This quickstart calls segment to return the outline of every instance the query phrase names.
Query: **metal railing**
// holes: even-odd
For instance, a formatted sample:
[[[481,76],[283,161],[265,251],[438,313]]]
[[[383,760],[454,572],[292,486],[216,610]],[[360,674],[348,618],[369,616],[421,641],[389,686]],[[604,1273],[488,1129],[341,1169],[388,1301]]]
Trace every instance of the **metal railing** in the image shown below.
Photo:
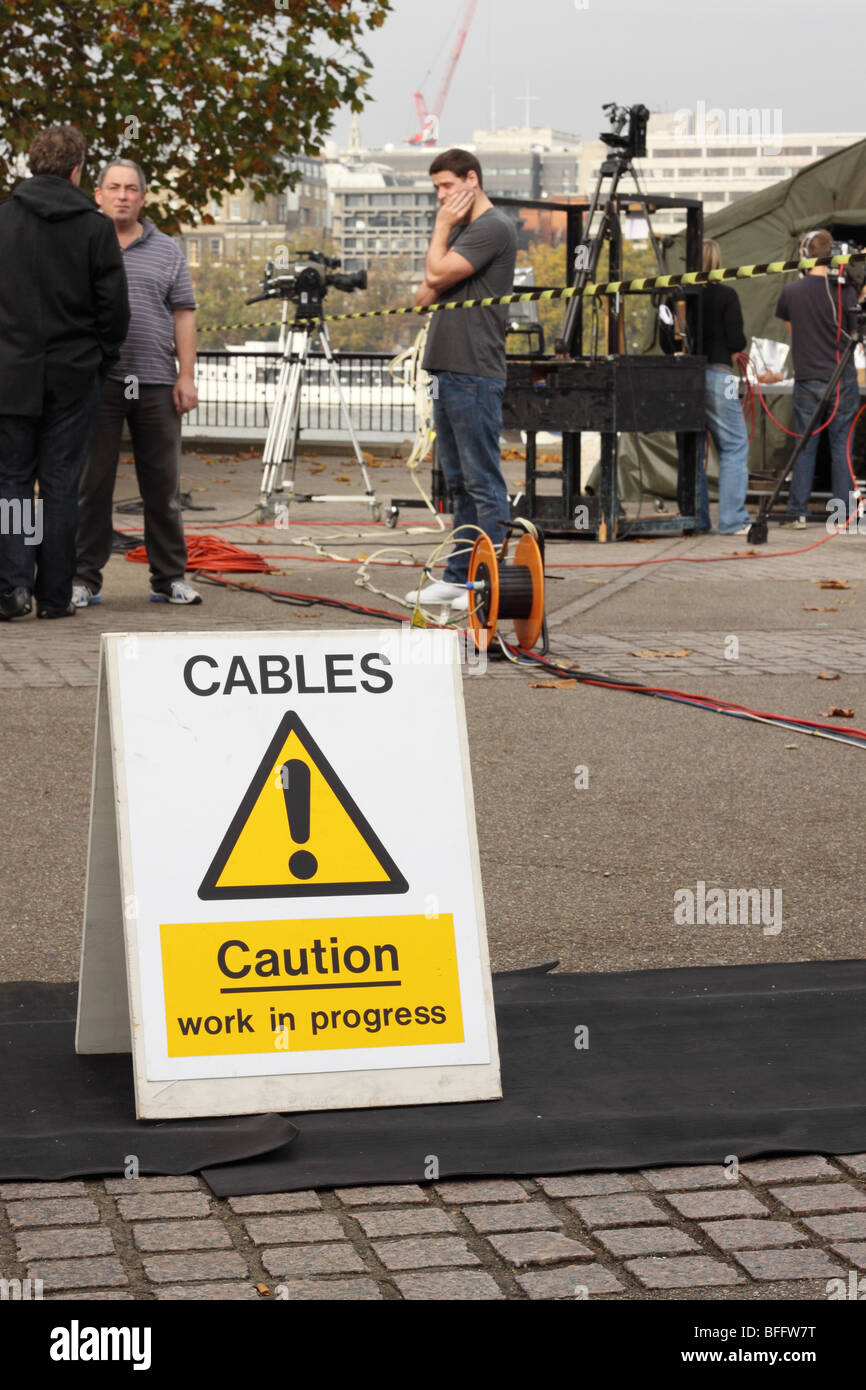
[[[281,359],[278,353],[247,350],[232,351],[204,350],[197,354],[196,383],[199,399],[197,409],[184,418],[184,433],[265,436],[274,399]],[[362,437],[402,439],[415,434],[414,396],[410,387],[393,380],[388,370],[390,354],[370,352],[340,352],[333,355],[357,433]],[[301,397],[300,430],[309,436],[324,439],[347,437],[338,399],[323,354],[309,355]]]

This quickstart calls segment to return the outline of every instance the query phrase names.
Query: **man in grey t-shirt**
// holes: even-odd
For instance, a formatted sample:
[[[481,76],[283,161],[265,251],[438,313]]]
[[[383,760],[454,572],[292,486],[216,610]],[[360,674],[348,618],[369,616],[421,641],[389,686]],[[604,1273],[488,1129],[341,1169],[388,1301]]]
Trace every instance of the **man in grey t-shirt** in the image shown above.
[[[453,498],[453,527],[456,538],[443,578],[407,595],[408,601],[430,604],[449,603],[458,610],[468,608],[467,577],[470,551],[480,529],[498,546],[504,538],[509,502],[501,466],[499,442],[506,371],[505,343],[506,307],[485,309],[445,310],[432,315],[422,367],[434,376],[434,420],[439,460]],[[511,294],[517,245],[514,221],[495,208],[483,192],[481,167],[474,155],[462,149],[451,149],[436,157],[429,169],[440,204],[425,264],[425,278],[416,295],[416,306]]]

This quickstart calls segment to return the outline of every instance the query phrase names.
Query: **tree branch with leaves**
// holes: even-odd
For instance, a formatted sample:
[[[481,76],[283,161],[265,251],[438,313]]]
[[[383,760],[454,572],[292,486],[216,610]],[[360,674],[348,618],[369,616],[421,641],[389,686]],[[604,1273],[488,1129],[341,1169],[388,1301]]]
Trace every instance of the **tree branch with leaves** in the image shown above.
[[[340,106],[362,111],[372,69],[360,45],[365,31],[380,28],[391,8],[390,0],[170,0],[0,0],[0,191],[9,192],[19,178],[19,160],[37,131],[54,122],[78,126],[90,146],[82,187],[91,189],[99,168],[116,157],[131,158],[143,166],[153,193],[147,212],[162,229],[174,234],[182,224],[213,222],[206,209],[210,198],[250,187],[259,195],[281,192],[302,177],[287,167],[292,155],[318,152]]]

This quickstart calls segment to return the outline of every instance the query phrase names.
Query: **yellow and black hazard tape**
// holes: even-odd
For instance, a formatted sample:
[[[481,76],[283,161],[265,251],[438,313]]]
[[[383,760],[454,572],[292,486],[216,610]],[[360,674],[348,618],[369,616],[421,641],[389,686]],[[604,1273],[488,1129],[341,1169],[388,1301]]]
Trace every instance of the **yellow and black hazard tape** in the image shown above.
[[[214,325],[206,323],[199,323],[199,330],[208,332],[242,328],[244,329],[259,328],[280,327],[282,321],[259,321],[257,322],[239,322],[230,324],[218,325]]]
[[[339,322],[389,316],[430,314],[436,312],[534,302],[548,302],[580,296],[590,298],[715,283],[726,280],[755,278],[763,276],[810,270],[816,267],[836,268],[853,263],[866,261],[866,251],[847,254],[724,268],[708,271],[694,271],[609,282],[588,283],[581,287],[564,287],[542,290],[530,290],[515,294],[472,300],[439,303],[426,306],[410,306],[322,316],[326,322]],[[209,331],[219,331],[234,328],[281,326],[277,323],[255,323],[257,324],[201,325]]]
[[[421,314],[449,310],[567,299],[577,296],[596,297],[711,283],[732,279],[742,279],[811,269],[817,266],[835,267],[866,260],[866,251],[841,255],[726,268],[716,270],[634,278],[630,280],[586,284],[582,287],[566,287],[544,290],[532,290],[504,296],[420,306],[324,316],[331,322],[405,314]]]

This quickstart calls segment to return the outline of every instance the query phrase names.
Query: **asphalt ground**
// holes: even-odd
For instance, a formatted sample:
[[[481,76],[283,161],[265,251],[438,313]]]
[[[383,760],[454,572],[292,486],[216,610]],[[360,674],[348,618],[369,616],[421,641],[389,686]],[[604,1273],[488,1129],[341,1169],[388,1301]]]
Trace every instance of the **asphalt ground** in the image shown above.
[[[589,687],[533,688],[549,674],[490,660],[484,673],[466,665],[465,694],[492,967],[505,970],[556,959],[565,970],[619,970],[711,964],[860,957],[866,943],[866,898],[861,871],[861,749],[627,693]],[[802,555],[779,556],[826,534],[816,525],[803,534],[774,528],[758,555],[730,561],[602,569],[652,559],[729,557],[748,549],[741,538],[716,536],[618,545],[552,540],[547,546],[551,656],[594,672],[731,699],[764,711],[818,719],[833,705],[855,710],[853,719],[827,719],[833,725],[866,724],[866,610],[860,577],[866,563],[866,536],[839,537]],[[201,584],[203,605],[177,609],[147,602],[148,568],[115,554],[107,567],[102,603],[54,624],[27,619],[0,628],[0,678],[3,684],[3,897],[0,932],[3,978],[73,979],[77,975],[88,825],[98,632],[252,627],[289,630],[382,625],[380,620],[329,609],[277,605],[261,594]],[[188,534],[217,534],[261,553],[302,558],[273,560],[281,575],[236,575],[239,581],[395,610],[397,605],[354,585],[360,557],[382,546],[408,549],[420,564],[439,535],[407,533],[425,522],[425,513],[403,511],[400,530],[372,527],[358,504],[297,504],[287,529],[216,523],[254,508],[259,479],[255,460],[186,455],[183,485],[207,512],[186,512]],[[677,925],[673,894],[697,883],[782,890],[783,927],[776,936],[751,926]],[[353,492],[346,463],[310,459],[308,485]],[[394,462],[371,470],[379,497],[410,495],[404,466]],[[421,569],[370,569],[378,586],[404,594]],[[166,806],[182,848],[184,823],[197,814],[193,792],[186,806]],[[322,562],[301,543],[307,537],[354,564]],[[846,592],[822,591],[815,579],[844,580]],[[141,518],[117,514],[117,527],[134,531]],[[684,656],[639,658],[632,651],[687,652]],[[406,755],[384,746],[371,752],[375,760]],[[419,723],[418,739],[433,736]],[[817,679],[823,669],[840,680]]]
[[[584,685],[538,687],[551,673],[490,659],[484,671],[468,663],[463,678],[492,968],[499,971],[554,961],[565,971],[599,971],[862,957],[866,940],[861,865],[863,749],[765,724],[751,723],[645,696]],[[255,458],[186,454],[183,485],[200,511],[185,512],[188,535],[211,534],[267,556],[279,574],[235,576],[243,588],[200,583],[203,605],[184,609],[148,603],[148,568],[115,554],[107,567],[102,603],[56,623],[27,619],[0,627],[3,871],[0,910],[0,978],[63,981],[77,978],[85,878],[99,635],[103,631],[250,629],[297,631],[383,625],[381,618],[314,606],[278,605],[250,584],[411,613],[355,584],[362,559],[382,547],[407,568],[368,567],[377,586],[402,596],[441,537],[429,513],[403,510],[397,530],[370,525],[352,463],[323,456],[304,459],[297,485],[345,494],[345,502],[293,505],[287,527],[253,525],[259,478]],[[744,538],[715,536],[610,544],[550,540],[547,549],[551,657],[587,672],[739,701],[762,711],[866,727],[866,535],[842,536],[795,555],[827,534],[816,524],[803,534],[771,527],[769,544],[750,554]],[[134,1253],[140,1242],[106,1183],[73,1184],[97,1204],[86,1219],[109,1231],[122,1266],[85,1263],[105,1235],[72,1246],[78,1215],[63,1213],[65,1191],[3,1189],[8,1216],[0,1220],[0,1255],[22,1261],[9,1269],[24,1277],[34,1225],[49,1222],[51,1252],[78,1258],[74,1274],[48,1260],[50,1297],[248,1298],[270,1264],[258,1265],[251,1237],[197,1180],[165,1180],[164,1185],[194,1183],[209,1214],[222,1220],[249,1274],[233,1262],[208,1275],[203,1257],[183,1253],[154,1272]],[[745,1283],[730,1263],[667,1270],[663,1289],[644,1271],[614,1263],[583,1214],[558,1209],[544,1224],[561,1218],[621,1285],[596,1296],[617,1299],[825,1299],[826,1274],[862,1267],[866,1246],[827,1245],[765,1267],[737,1258]],[[375,1293],[325,1267],[293,1285],[290,1298],[561,1297],[573,1270],[563,1249],[543,1251],[527,1258],[552,1272],[515,1283],[509,1271],[525,1257],[479,1254],[490,1286],[467,1278],[457,1252],[436,1286],[422,1275],[396,1278],[373,1259]],[[689,926],[675,921],[675,894],[698,885],[781,891],[781,931],[768,933],[761,924]],[[866,1200],[863,1155],[830,1168],[812,1157],[754,1179],[818,1182],[810,1210],[837,1210],[823,1183],[847,1181],[850,1235],[861,1237],[859,1209]],[[668,1179],[651,1174],[576,1176],[574,1192],[650,1191]],[[372,460],[371,473],[380,501],[413,493],[402,462]],[[541,1178],[490,1196],[470,1184],[460,1202],[520,1202],[552,1193]],[[187,804],[164,806],[182,855],[185,829],[198,814],[192,787]],[[688,1237],[713,1256],[712,1233],[686,1221],[675,1240]],[[719,1172],[688,1169],[679,1185],[719,1187]],[[373,1206],[421,1200],[398,1189],[368,1195]],[[372,1258],[347,1215],[342,1228],[362,1262]],[[129,463],[120,469],[119,499],[136,495]],[[405,748],[371,748],[373,762],[410,756]],[[47,1212],[24,1213],[21,1204],[38,1195],[52,1198]],[[118,512],[116,527],[139,532],[141,516]],[[324,1208],[342,1212],[348,1198],[323,1193]],[[212,1240],[203,1223],[189,1238],[193,1247]],[[794,1244],[817,1236],[801,1230],[783,1237]],[[521,465],[509,460],[505,474],[517,484]],[[854,711],[849,718],[825,715],[832,705]],[[777,1198],[755,1188],[764,1209]],[[182,1215],[155,1207],[145,1217]],[[436,734],[419,722],[419,741]]]

